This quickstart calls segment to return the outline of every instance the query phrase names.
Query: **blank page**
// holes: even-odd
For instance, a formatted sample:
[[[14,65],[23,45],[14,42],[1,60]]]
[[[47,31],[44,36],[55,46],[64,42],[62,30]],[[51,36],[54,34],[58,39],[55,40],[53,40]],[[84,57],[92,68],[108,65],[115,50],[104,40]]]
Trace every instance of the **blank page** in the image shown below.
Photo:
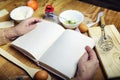
[[[74,76],[76,69],[78,61],[80,58],[85,52],[85,46],[89,45],[89,46],[93,48],[93,47],[95,44],[94,40],[93,39],[81,34],[81,33],[73,31],[74,30],[66,30],[56,41],[45,53],[40,59],[41,62],[45,63],[50,66],[61,72],[65,75],[69,77],[70,78]]]
[[[38,60],[44,53],[60,35],[64,32],[64,28],[61,26],[55,23],[50,22],[46,21],[41,21],[43,22],[38,23],[36,28],[30,32],[20,37],[11,43],[13,45],[21,48],[30,53]]]

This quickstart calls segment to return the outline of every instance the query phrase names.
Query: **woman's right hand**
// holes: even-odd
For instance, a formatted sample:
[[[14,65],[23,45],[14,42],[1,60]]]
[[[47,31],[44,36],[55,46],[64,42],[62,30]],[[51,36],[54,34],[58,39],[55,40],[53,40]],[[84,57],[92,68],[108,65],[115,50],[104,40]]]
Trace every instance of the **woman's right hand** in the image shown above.
[[[33,17],[31,18],[30,18],[26,20],[25,20],[18,24],[15,28],[15,30],[18,35],[19,36],[20,36],[32,30],[36,27],[36,23],[40,22],[41,20],[38,18]]]

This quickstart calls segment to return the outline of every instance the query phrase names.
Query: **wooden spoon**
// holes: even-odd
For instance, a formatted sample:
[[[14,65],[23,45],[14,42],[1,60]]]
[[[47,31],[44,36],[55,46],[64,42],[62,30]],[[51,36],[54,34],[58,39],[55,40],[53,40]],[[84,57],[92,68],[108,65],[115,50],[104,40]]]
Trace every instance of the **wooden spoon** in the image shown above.
[[[4,50],[0,48],[0,55],[4,57],[13,63],[25,70],[29,75],[32,79],[33,79],[35,75],[38,71],[42,71],[42,69],[36,69],[28,66],[24,64],[14,57]],[[51,78],[49,74],[47,80],[51,80]]]

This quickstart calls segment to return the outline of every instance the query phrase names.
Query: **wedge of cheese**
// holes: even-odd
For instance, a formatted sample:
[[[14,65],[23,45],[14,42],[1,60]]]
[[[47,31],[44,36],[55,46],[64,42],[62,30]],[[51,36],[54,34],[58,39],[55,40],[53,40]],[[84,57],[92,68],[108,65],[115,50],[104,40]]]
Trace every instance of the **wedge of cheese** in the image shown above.
[[[6,9],[2,9],[1,11],[0,9],[0,22],[3,21],[9,20],[9,13]]]

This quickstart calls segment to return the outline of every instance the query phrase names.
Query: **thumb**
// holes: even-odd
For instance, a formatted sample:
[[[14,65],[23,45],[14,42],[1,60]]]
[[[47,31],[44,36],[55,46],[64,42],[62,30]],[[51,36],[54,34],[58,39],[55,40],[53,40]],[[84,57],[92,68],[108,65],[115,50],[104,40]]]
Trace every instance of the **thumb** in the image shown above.
[[[96,59],[97,57],[93,49],[92,50],[89,46],[85,46],[87,47],[85,48],[88,54],[90,60]]]
[[[82,62],[86,62],[88,59],[88,53],[86,51],[80,59]]]

